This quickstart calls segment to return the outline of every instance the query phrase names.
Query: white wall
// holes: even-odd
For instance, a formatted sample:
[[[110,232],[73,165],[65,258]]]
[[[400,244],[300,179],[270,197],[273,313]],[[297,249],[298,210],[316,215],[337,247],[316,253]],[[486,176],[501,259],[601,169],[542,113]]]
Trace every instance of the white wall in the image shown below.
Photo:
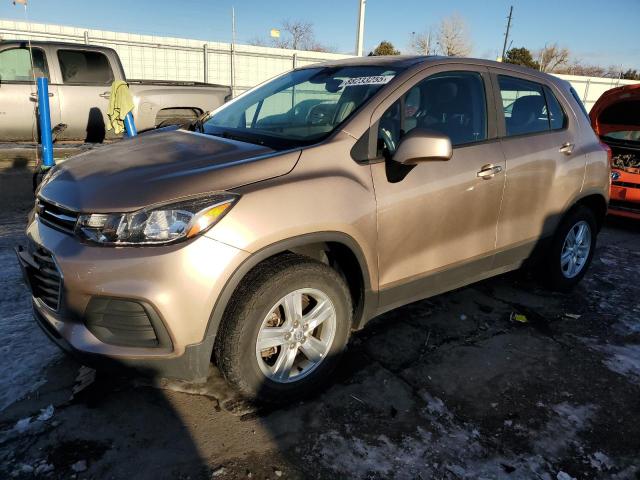
[[[554,74],[556,76],[570,82],[582,100],[588,112],[600,96],[606,91],[610,89],[625,85],[640,83],[639,81],[607,78],[570,75]]]
[[[127,78],[138,79],[204,81],[204,47],[206,43],[208,54],[208,82],[231,85],[231,44],[201,40],[123,33],[47,24],[0,20],[0,39],[32,39],[84,43],[87,35],[89,43],[113,48],[119,53]],[[244,45],[236,45],[235,64],[235,88],[238,93],[294,67],[294,54],[298,66],[334,59],[348,58],[349,55],[292,50]],[[556,75],[572,84],[589,110],[604,91],[622,85],[640,82],[605,78],[564,75]]]

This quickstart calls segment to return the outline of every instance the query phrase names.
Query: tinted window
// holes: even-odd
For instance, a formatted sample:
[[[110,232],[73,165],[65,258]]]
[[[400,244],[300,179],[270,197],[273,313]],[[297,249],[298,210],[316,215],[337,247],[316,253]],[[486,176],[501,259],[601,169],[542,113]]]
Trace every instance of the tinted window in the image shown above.
[[[0,52],[0,81],[5,82],[32,82],[34,77],[49,77],[48,70],[44,53],[41,49],[33,48],[33,68],[31,58],[28,48],[14,48]]]
[[[557,98],[549,88],[545,86],[544,88],[548,114],[550,125],[551,130],[563,129],[566,125],[566,116]]]
[[[448,72],[429,77],[416,85],[390,107],[381,117],[378,131],[379,155],[386,149],[390,154],[394,153],[401,138],[416,127],[437,131],[448,136],[454,146],[485,140],[487,136],[487,117],[484,84],[480,74],[471,72]]]
[[[507,136],[526,134],[549,130],[549,119],[542,85],[537,83],[517,78],[498,75]]]
[[[58,55],[64,83],[73,83],[105,85],[110,84],[114,79],[112,71],[107,58],[104,54],[92,51],[72,50],[59,50]]]

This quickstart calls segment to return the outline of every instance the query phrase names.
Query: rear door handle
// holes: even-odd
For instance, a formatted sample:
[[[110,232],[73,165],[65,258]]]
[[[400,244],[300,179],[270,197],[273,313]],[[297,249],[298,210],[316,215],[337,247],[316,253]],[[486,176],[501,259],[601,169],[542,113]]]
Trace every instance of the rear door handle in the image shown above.
[[[103,94],[99,94],[100,97],[108,99],[110,98],[110,92],[108,91],[106,92],[101,93]]]
[[[487,164],[482,167],[477,173],[477,177],[485,179],[489,179],[493,178],[496,174],[500,173],[503,169],[501,166],[497,165]]]
[[[35,98],[39,97],[37,93],[32,93],[31,92],[30,97]],[[50,92],[48,94],[49,97],[53,97],[54,95],[54,93]]]
[[[574,147],[574,144],[568,142],[566,143],[565,143],[560,147],[559,152],[564,154],[567,155],[571,155]]]

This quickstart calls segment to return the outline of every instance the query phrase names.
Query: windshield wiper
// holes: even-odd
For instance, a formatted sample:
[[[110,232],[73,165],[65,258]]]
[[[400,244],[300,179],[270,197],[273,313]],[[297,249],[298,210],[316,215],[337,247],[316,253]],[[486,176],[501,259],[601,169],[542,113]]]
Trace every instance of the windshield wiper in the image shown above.
[[[218,132],[203,132],[210,135],[242,142],[260,145],[267,146],[265,140],[251,135],[246,135],[238,134],[234,132],[226,131],[222,131]]]

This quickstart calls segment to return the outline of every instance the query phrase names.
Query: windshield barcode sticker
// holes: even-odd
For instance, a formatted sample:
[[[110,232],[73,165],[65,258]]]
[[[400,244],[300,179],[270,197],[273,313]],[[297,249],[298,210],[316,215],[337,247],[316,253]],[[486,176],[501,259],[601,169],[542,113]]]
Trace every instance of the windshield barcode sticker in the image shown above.
[[[356,77],[344,80],[340,86],[340,88],[343,88],[351,86],[370,85],[383,85],[388,83],[395,77],[392,75],[381,75],[377,76]]]

